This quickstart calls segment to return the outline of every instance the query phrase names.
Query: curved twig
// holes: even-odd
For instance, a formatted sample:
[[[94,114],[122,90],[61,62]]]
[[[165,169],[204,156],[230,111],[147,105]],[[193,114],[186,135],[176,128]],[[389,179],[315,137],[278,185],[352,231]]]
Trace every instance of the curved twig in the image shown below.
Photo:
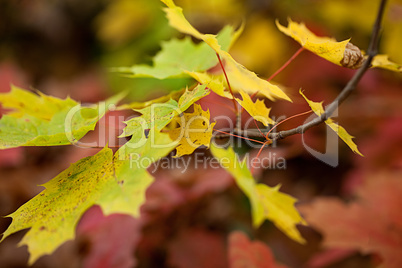
[[[330,117],[338,107],[351,93],[356,87],[359,82],[368,69],[371,67],[371,63],[374,57],[378,52],[379,39],[382,19],[384,12],[385,7],[387,0],[381,0],[377,15],[376,20],[374,24],[369,45],[367,52],[368,57],[360,68],[356,72],[349,82],[346,85],[341,92],[334,101],[327,106],[324,113],[320,116],[307,123],[298,126],[292,129],[282,131],[274,133],[269,133],[268,138],[273,141],[281,139],[297,134],[303,134],[307,130],[322,123]],[[255,129],[248,130],[244,130],[237,128],[233,131],[236,135],[249,136],[260,136],[261,134]],[[225,137],[225,135],[217,135],[216,138],[221,138]]]

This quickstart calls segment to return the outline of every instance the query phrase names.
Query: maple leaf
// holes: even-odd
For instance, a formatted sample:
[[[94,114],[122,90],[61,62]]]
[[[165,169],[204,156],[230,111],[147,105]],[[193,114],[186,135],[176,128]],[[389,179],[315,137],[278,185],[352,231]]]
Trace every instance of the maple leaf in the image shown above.
[[[257,184],[247,166],[245,161],[239,161],[232,148],[228,148],[227,150],[211,145],[211,151],[215,158],[217,158],[223,168],[225,168],[235,179],[238,186],[246,195],[250,199],[252,214],[252,219],[254,227],[259,227],[265,219],[269,219],[281,230],[292,239],[301,243],[305,242],[296,227],[296,224],[306,224],[294,206],[296,199],[286,194],[279,192],[279,185],[272,188],[264,184]]]
[[[256,120],[262,123],[266,126],[269,124],[273,124],[275,123],[269,116],[270,109],[266,107],[262,100],[256,100],[256,102],[253,102],[250,96],[244,91],[240,91],[240,95],[242,96],[242,99],[235,97],[235,100]],[[223,76],[219,76],[213,75],[207,73],[193,72],[187,72],[200,83],[205,85],[217,94],[221,96],[229,99],[233,99],[232,95],[229,92],[225,90],[224,86],[225,80]]]
[[[274,258],[274,257],[269,247],[263,243],[258,241],[251,242],[248,238],[243,232],[235,231],[230,234],[229,239],[229,250],[228,254],[229,258],[229,268],[246,268],[250,267],[259,268],[284,268],[287,266],[276,264]]]
[[[207,34],[202,34],[191,25],[184,16],[181,8],[175,5],[173,1],[161,0],[164,3],[169,7],[164,9],[167,15],[170,25],[182,33],[191,35],[196,38],[202,40],[206,43],[222,58],[225,63],[225,69],[232,88],[236,92],[242,91],[250,94],[258,92],[272,100],[277,99],[284,99],[290,101],[290,99],[279,87],[268,82],[260,78],[254,73],[248,70],[243,66],[234,60],[230,54],[224,50],[222,48],[215,35]],[[190,72],[194,70],[186,70]]]
[[[399,172],[393,174],[389,173],[378,174],[374,175],[366,181],[357,193],[357,199],[352,202],[345,203],[337,198],[317,198],[311,203],[298,206],[301,211],[310,225],[323,233],[323,244],[325,247],[346,249],[356,249],[366,254],[374,253],[378,253],[383,260],[382,267],[391,268],[402,267],[402,259],[400,254],[402,247],[401,241],[402,233],[402,219],[400,214],[402,189],[401,173]]]
[[[217,40],[215,35],[209,34],[202,34],[192,26],[184,16],[183,13],[182,8],[175,5],[175,3],[171,0],[160,0],[169,8],[164,8],[164,10],[168,19],[170,26],[183,33],[191,35],[198,39],[202,40],[206,43],[217,52],[221,50],[221,47]]]
[[[191,105],[202,98],[206,96],[210,93],[210,90],[204,85],[196,85],[198,86],[194,89],[190,91],[187,88],[183,95],[179,98],[178,102],[179,108],[183,111],[187,110]]]
[[[169,153],[174,147],[168,135],[152,130],[149,138],[144,145],[137,147],[129,142],[119,149],[114,156],[112,150],[106,147],[94,156],[87,157],[73,164],[53,179],[43,185],[44,190],[13,213],[7,216],[14,218],[12,223],[4,233],[1,241],[11,234],[24,229],[30,228],[18,245],[27,245],[30,253],[29,264],[35,262],[40,256],[51,253],[60,245],[66,241],[74,238],[75,227],[84,212],[93,205],[99,204],[106,216],[112,213],[123,213],[135,216],[139,216],[139,207],[145,202],[145,191],[154,179],[146,170],[147,166],[140,163],[147,163],[148,165]],[[158,150],[152,150],[154,143],[166,145]],[[145,162],[140,161],[145,158]]]
[[[361,156],[363,156],[359,151],[356,144],[353,141],[353,136],[347,133],[347,131],[341,126],[340,126],[334,122],[331,118],[330,118],[325,121],[325,122],[332,130],[336,132],[339,137],[351,148],[353,152],[360,155]],[[301,90],[299,92],[307,102],[315,114],[319,116],[325,112],[321,101],[320,103],[311,101],[303,94]]]
[[[0,93],[0,102],[4,108],[13,109],[7,114],[0,119],[0,149],[10,148],[22,146],[43,146],[66,145],[82,138],[88,132],[94,129],[97,122],[107,111],[111,107],[116,107],[113,105],[122,99],[122,94],[113,97],[101,103],[87,107],[82,106],[74,100],[67,98],[64,100],[49,96],[39,92],[38,95],[11,85],[11,91],[7,93]]]
[[[144,65],[142,64],[129,67],[120,67],[111,69],[130,77],[151,77],[159,79],[188,76],[185,71],[204,71],[210,69],[218,63],[218,60],[215,53],[206,43],[194,44],[189,37],[182,39],[174,39],[167,41],[161,43],[162,48],[153,59],[153,66]],[[216,37],[218,41],[222,46],[224,50],[229,49],[230,45],[234,42],[238,35],[231,26],[226,26],[220,31]]]
[[[191,91],[187,89],[184,92],[177,101],[172,99],[162,103],[154,103],[154,101],[147,101],[150,105],[141,109],[133,109],[143,115],[131,119],[125,122],[127,125],[124,129],[120,137],[124,137],[134,135],[141,136],[145,129],[153,129],[155,126],[157,130],[162,130],[165,126],[171,122],[173,118],[189,108],[192,104],[210,93],[209,89],[204,85],[199,85]],[[160,97],[157,101],[161,99]]]
[[[280,31],[296,40],[302,47],[327,60],[340,66],[356,69],[360,67],[366,58],[358,47],[350,43],[350,39],[338,42],[333,38],[327,37],[318,37],[307,28],[304,23],[296,23],[289,18],[287,27],[282,26],[276,19],[276,25]],[[381,68],[397,72],[402,72],[402,68],[400,64],[389,61],[388,55],[376,55],[373,59],[371,68]]]
[[[225,79],[223,75],[213,75],[209,73],[205,72],[190,72],[188,71],[187,73],[201,84],[205,85],[218,95],[229,99],[233,99],[233,97],[229,91],[225,89],[224,83]]]
[[[390,61],[388,55],[380,54],[381,55],[376,55],[373,59],[372,63],[372,67],[386,69],[392,71],[398,72],[402,72],[402,65]]]
[[[178,141],[178,145],[176,149],[176,155],[173,157],[179,157],[184,155],[188,155],[194,152],[195,149],[203,145],[209,148],[210,141],[212,136],[213,127],[215,123],[210,124],[210,115],[209,111],[203,111],[200,105],[194,104],[194,113],[184,113],[184,115],[179,117],[176,122],[181,126],[170,131],[169,132],[170,138],[175,141]]]
[[[331,62],[341,66],[341,62],[344,57],[344,53],[347,45],[349,43],[350,39],[340,42],[336,42],[336,40],[332,38],[326,37],[318,37],[307,28],[304,23],[298,23],[294,22],[289,18],[287,27],[282,26],[276,19],[276,25],[280,31],[296,40],[300,45],[309,50],[315,54]]]
[[[236,100],[249,114],[251,116],[258,121],[262,123],[266,126],[270,124],[275,124],[275,121],[270,118],[269,115],[271,109],[266,107],[263,100],[261,100],[257,99],[255,103],[254,103],[249,95],[243,92],[240,92],[241,96],[242,96],[242,100],[235,98]]]
[[[80,221],[77,227],[77,237],[79,241],[83,241],[86,246],[86,249],[83,255],[82,267],[86,268],[101,267],[114,267],[125,268],[134,267],[136,264],[133,253],[139,241],[141,232],[140,233],[141,226],[140,221],[128,215],[120,214],[113,214],[108,216],[104,216],[99,206],[94,206],[86,212]]]
[[[139,102],[135,101],[127,104],[123,104],[116,107],[116,110],[140,109],[147,107],[155,103],[163,103],[168,101],[171,100],[169,99],[178,100],[183,93],[188,89],[184,88],[182,89],[173,91],[166,95],[162,96],[158,98],[143,102]]]
[[[130,136],[137,133],[143,133],[145,129],[150,129],[155,127],[158,130],[160,130],[168,124],[174,117],[176,115],[181,113],[177,101],[170,99],[169,101],[162,103],[153,104],[149,106],[142,109],[135,109],[133,110],[142,114],[140,117],[136,117],[124,122],[128,125],[124,129],[120,137]]]
[[[269,99],[273,101],[276,99],[283,99],[288,101],[292,101],[279,87],[265,80],[258,77],[255,73],[250,71],[240,64],[235,61],[230,54],[225,51],[221,51],[219,54],[225,62],[225,70],[227,74],[232,89],[236,92],[245,92],[249,94],[259,93],[263,95]]]

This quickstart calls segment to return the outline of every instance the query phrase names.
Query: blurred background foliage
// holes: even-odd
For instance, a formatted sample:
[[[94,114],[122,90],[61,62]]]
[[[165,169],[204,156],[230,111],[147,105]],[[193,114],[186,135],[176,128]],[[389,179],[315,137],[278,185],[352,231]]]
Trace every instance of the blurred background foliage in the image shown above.
[[[192,84],[190,79],[169,79],[164,81],[148,78],[128,78],[109,71],[110,67],[127,66],[142,63],[152,64],[152,57],[160,48],[161,41],[181,36],[169,27],[162,11],[163,4],[157,0],[0,0],[0,92],[8,92],[10,83],[27,88],[33,88],[58,97],[70,96],[83,102],[94,102],[120,91],[129,91],[128,100],[141,101],[160,96]],[[142,231],[142,239],[136,232],[136,257],[140,267],[187,267],[179,252],[193,234],[216,246],[210,248],[223,252],[225,234],[235,228],[242,229],[269,244],[280,261],[290,267],[302,267],[319,249],[320,235],[309,229],[302,230],[309,241],[308,246],[297,245],[267,223],[257,231],[250,229],[247,204],[228,177],[213,171],[204,172],[195,170],[184,172],[172,170],[158,173],[156,185],[151,189],[144,211],[147,216]],[[280,142],[280,147],[270,150],[287,159],[287,170],[260,170],[261,180],[270,185],[282,184],[284,191],[306,202],[318,195],[329,195],[350,198],[368,174],[375,175],[378,170],[387,173],[402,168],[401,139],[402,134],[401,119],[402,75],[380,70],[370,70],[359,86],[357,91],[341,108],[339,121],[354,137],[365,158],[360,158],[340,144],[340,165],[336,168],[329,167],[310,156],[303,147],[298,135]],[[355,0],[200,0],[175,0],[191,23],[203,33],[216,33],[226,24],[239,25],[245,21],[245,30],[230,52],[235,59],[262,77],[269,77],[300,47],[297,43],[280,33],[274,23],[276,18],[284,25],[288,16],[296,21],[303,21],[317,34],[335,37],[339,41],[352,37],[352,43],[366,50],[379,1]],[[94,149],[56,148],[19,148],[0,152],[0,215],[7,215],[42,189],[36,185],[50,179],[74,161],[94,153]],[[276,116],[295,114],[307,110],[306,104],[297,97],[299,87],[303,88],[311,99],[328,103],[337,95],[354,72],[327,62],[308,52],[304,52],[274,80],[285,87],[288,94],[294,98],[294,103],[270,103]],[[389,55],[391,60],[402,64],[402,0],[390,0],[385,15],[380,52]],[[61,267],[77,267],[80,258],[88,261],[91,257],[91,247],[94,238],[81,238],[59,249],[53,256],[41,258],[33,267],[53,267],[55,262]],[[0,262],[9,267],[24,267],[27,257],[26,248],[15,249],[21,235],[17,234],[0,245]],[[369,257],[355,253],[331,267],[369,267]],[[324,149],[324,127],[317,127],[306,133],[304,139],[311,147]],[[209,106],[213,115],[232,113],[216,106]],[[10,220],[2,219],[0,232],[5,230]],[[105,122],[120,129],[119,122]],[[283,126],[288,127],[298,124],[301,120]],[[224,267],[219,262],[209,267]],[[71,256],[77,257],[73,262]]]
[[[128,90],[133,98],[141,100],[153,95],[180,88],[190,82],[186,79],[170,79],[164,82],[147,78],[129,79],[106,71],[109,67],[126,66],[142,63],[151,63],[152,56],[160,49],[160,42],[178,35],[169,27],[163,14],[161,2],[154,0],[89,0],[84,3],[75,0],[57,1],[26,1],[22,0],[14,1],[1,0],[0,5],[0,59],[4,62],[11,62],[27,74],[27,84],[38,88],[49,79],[64,80],[81,75],[90,69],[97,69],[112,92]],[[292,53],[296,45],[276,29],[273,21],[278,18],[283,24],[287,17],[304,22],[318,34],[333,36],[342,41],[352,36],[352,42],[363,49],[367,44],[378,4],[373,1],[344,1],[286,0],[282,1],[256,0],[189,1],[181,0],[176,3],[183,7],[186,16],[201,32],[216,33],[226,24],[240,25],[245,20],[246,29],[232,51],[235,58],[249,68],[262,76],[272,74]],[[381,52],[390,55],[392,60],[402,63],[402,57],[399,47],[402,21],[400,0],[393,0],[389,5],[385,23]]]

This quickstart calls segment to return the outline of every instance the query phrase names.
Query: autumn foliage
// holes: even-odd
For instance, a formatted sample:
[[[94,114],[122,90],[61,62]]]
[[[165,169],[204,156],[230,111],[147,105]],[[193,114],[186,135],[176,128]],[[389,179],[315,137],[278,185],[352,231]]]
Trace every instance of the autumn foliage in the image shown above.
[[[401,76],[401,52],[392,45],[401,35],[400,4],[394,1],[362,4],[370,10],[370,19],[363,16],[350,17],[347,10],[360,7],[358,1],[322,2],[315,7],[323,12],[345,12],[346,16],[327,14],[326,28],[312,21],[305,24],[285,2],[271,7],[278,12],[287,12],[287,20],[258,16],[241,21],[241,13],[232,0],[222,1],[228,16],[235,16],[237,23],[222,23],[209,34],[209,30],[191,16],[191,5],[172,0],[150,1],[119,0],[104,8],[93,24],[98,27],[97,40],[105,46],[99,61],[107,61],[108,74],[94,72],[94,78],[84,78],[63,95],[51,90],[29,88],[29,84],[0,72],[12,84],[0,86],[0,193],[5,206],[0,211],[3,216],[0,258],[8,266],[52,267],[58,258],[65,258],[65,267],[229,267],[233,268],[316,267],[348,267],[402,267],[402,221],[399,213],[402,191],[400,150],[402,129],[400,124]],[[16,243],[23,248],[24,258],[6,257],[11,252],[17,252]],[[29,68],[23,71],[12,69],[8,63],[0,67],[13,73],[30,73]],[[31,176],[41,179],[29,188],[25,180]],[[121,78],[114,93],[104,89],[107,80],[110,88]],[[356,27],[355,35],[344,37],[347,27]],[[213,5],[207,1],[204,6],[197,4],[200,11]],[[136,54],[141,49],[153,57]],[[378,45],[383,31],[385,45]],[[136,56],[134,66],[127,56]],[[69,60],[61,56],[59,64]],[[395,13],[386,13],[387,7]],[[305,20],[310,17],[307,8]]]

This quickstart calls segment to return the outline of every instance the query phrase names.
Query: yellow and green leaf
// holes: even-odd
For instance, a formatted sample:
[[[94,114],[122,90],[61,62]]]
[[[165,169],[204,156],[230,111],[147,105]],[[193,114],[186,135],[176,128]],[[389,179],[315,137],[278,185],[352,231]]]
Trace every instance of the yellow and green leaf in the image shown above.
[[[163,103],[169,101],[170,99],[177,100],[181,97],[180,96],[187,90],[184,87],[183,89],[170,92],[169,94],[162,96],[158,98],[147,101],[141,102],[136,101],[126,104],[119,105],[116,109],[117,110],[130,110],[141,109],[149,106],[155,103]]]
[[[124,129],[120,137],[124,137],[144,132],[144,130],[156,128],[159,131],[172,121],[173,118],[186,110],[194,103],[210,93],[209,89],[204,85],[199,85],[191,90],[186,89],[180,97],[175,96],[179,100],[169,99],[168,101],[160,103],[152,101],[147,102],[152,104],[141,109],[135,109],[133,110],[142,114],[142,115],[131,119],[125,122],[127,125]]]
[[[222,59],[225,65],[225,69],[232,88],[236,92],[245,92],[249,94],[259,93],[272,100],[277,99],[284,99],[290,101],[290,99],[279,87],[268,82],[260,78],[254,73],[248,70],[243,66],[234,60],[231,55],[222,48],[215,35],[207,34],[202,34],[191,25],[184,16],[181,8],[175,5],[173,1],[169,0],[170,1],[160,0],[166,4],[168,8],[164,9],[167,15],[170,25],[177,30],[185,34],[188,34],[207,43]],[[195,70],[186,70],[192,72]]]
[[[190,76],[199,82],[200,84],[205,85],[214,92],[220,96],[230,99],[232,99],[233,98],[229,90],[225,88],[224,83],[225,85],[224,79],[225,79],[223,75],[213,75],[209,73],[205,72],[187,72]]]
[[[82,138],[85,134],[94,129],[97,122],[106,112],[122,99],[122,95],[117,95],[103,102],[89,106],[82,106],[77,102],[69,98],[63,99],[48,96],[42,93],[35,94],[12,85],[11,91],[7,93],[0,93],[0,102],[4,108],[11,109],[11,111],[5,114],[0,120],[0,149],[12,148],[20,146],[44,146],[65,145],[70,144]]]
[[[306,225],[305,221],[296,209],[294,205],[297,200],[289,195],[279,192],[279,186],[274,187],[272,188],[264,184],[260,184],[256,183],[249,169],[248,169],[246,161],[240,161],[237,157],[232,148],[227,149],[219,148],[212,144],[211,147],[211,151],[215,158],[217,158],[223,168],[225,168],[234,178],[238,186],[245,194],[250,199],[253,225],[258,228],[267,218],[271,221],[288,236],[294,240],[304,244],[305,241],[295,226],[298,224]]]
[[[13,233],[25,229],[30,228],[18,245],[27,245],[30,253],[29,264],[33,263],[41,256],[52,253],[58,247],[65,242],[74,238],[76,225],[85,211],[93,205],[98,204],[106,215],[113,213],[123,213],[138,217],[139,209],[145,200],[145,191],[153,181],[153,177],[146,170],[148,166],[141,166],[145,163],[149,164],[168,154],[175,147],[168,135],[157,131],[152,131],[151,136],[143,145],[137,147],[133,144],[126,144],[113,156],[112,150],[106,147],[94,156],[87,157],[73,164],[53,179],[43,185],[44,190],[13,213],[9,215],[13,220],[8,229],[4,232],[2,240]],[[159,144],[166,144],[163,148],[154,151],[151,146],[155,142]],[[140,161],[145,157],[147,161]]]
[[[210,69],[218,63],[218,60],[214,51],[205,43],[196,44],[192,42],[191,38],[187,37],[183,39],[173,39],[168,41],[162,42],[162,48],[153,59],[153,64],[152,66],[141,64],[130,67],[121,67],[113,68],[112,70],[129,77],[151,77],[161,79],[182,77],[188,76],[185,71],[204,71]],[[225,26],[218,34],[216,38],[224,50],[228,50],[237,37],[240,30],[236,31],[230,26]]]

